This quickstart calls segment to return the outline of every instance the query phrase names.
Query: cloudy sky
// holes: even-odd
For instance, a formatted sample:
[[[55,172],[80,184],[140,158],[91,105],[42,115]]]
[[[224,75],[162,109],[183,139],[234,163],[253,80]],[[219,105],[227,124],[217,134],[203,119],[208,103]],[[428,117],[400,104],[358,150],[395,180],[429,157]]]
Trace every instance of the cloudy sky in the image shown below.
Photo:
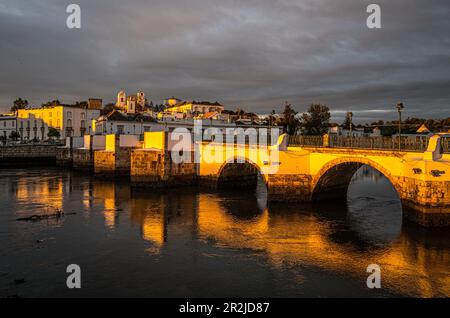
[[[450,4],[448,0],[398,0],[392,1],[334,0],[113,0],[0,0],[0,106],[2,110],[8,109],[16,97],[22,97],[37,105],[55,98],[67,103],[94,97],[103,98],[105,103],[114,101],[119,89],[132,93],[142,89],[154,103],[172,95],[184,99],[217,100],[232,109],[238,107],[264,114],[273,109],[281,109],[285,101],[292,103],[298,111],[304,111],[310,103],[326,103],[333,111],[334,118],[339,121],[349,109],[354,112],[355,120],[395,119],[394,107],[397,101],[404,101],[407,116],[420,116],[429,118],[450,117]],[[367,5],[375,2],[382,7],[382,30],[367,29]],[[66,8],[72,2],[81,6],[81,29],[68,29]]]

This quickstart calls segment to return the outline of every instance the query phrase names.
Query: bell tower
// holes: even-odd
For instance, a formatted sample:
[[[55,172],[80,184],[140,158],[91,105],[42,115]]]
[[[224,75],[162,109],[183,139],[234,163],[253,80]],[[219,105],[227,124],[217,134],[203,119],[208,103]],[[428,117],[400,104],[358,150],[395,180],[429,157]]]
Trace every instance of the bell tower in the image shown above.
[[[126,94],[122,89],[117,95],[117,101],[116,106],[121,108],[124,109],[125,109],[127,105],[127,101]]]

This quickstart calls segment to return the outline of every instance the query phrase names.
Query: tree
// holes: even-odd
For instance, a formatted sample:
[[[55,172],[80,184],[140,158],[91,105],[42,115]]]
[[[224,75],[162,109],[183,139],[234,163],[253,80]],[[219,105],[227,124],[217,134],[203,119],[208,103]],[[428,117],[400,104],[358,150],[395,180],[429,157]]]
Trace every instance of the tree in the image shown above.
[[[46,103],[42,104],[42,107],[54,106],[58,106],[62,104],[61,103],[59,100],[54,100],[50,101]]]
[[[353,130],[355,129],[355,125],[352,123],[352,119],[350,113],[347,113],[346,117],[343,124],[342,125],[343,129],[350,130],[350,126],[351,124],[351,129]]]
[[[20,138],[20,134],[16,131],[12,131],[9,136],[10,139],[14,141],[16,141]]]
[[[88,108],[88,102],[86,101],[77,101],[74,106],[82,108]]]
[[[328,129],[330,117],[331,117],[329,109],[326,105],[316,104],[312,104],[309,108],[307,112],[302,115],[303,125],[305,129],[305,133],[311,135],[322,135],[326,133]]]
[[[56,129],[52,127],[49,127],[49,130],[47,135],[49,138],[53,138],[58,139],[60,138],[60,134],[59,130]]]
[[[19,97],[20,98],[16,99],[13,103],[13,106],[11,108],[11,112],[17,112],[17,110],[21,109],[25,109],[28,105],[28,101],[23,99]]]
[[[287,102],[286,101],[285,106],[283,113],[283,131],[290,135],[294,135],[297,131],[300,125],[300,121],[296,118],[297,113],[292,107],[292,105]]]
[[[269,115],[268,118],[269,125],[272,126],[275,124],[276,118],[275,116],[276,114],[275,110],[272,110]]]

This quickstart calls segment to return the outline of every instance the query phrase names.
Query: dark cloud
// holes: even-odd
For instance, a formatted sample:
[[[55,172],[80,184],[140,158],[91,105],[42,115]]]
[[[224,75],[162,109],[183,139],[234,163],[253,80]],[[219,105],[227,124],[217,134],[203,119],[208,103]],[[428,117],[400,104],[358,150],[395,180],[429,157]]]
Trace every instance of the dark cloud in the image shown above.
[[[233,108],[237,106],[262,113],[278,108],[288,99],[301,112],[312,102],[326,103],[332,108],[335,119],[339,119],[350,109],[361,121],[396,117],[392,110],[399,99],[407,105],[407,115],[429,117],[450,116],[450,5],[447,0],[418,0],[376,1],[382,8],[382,30],[368,30],[365,24],[367,5],[373,1],[297,0],[226,0],[162,0],[158,1],[78,0],[82,10],[82,30],[70,30],[65,27],[67,2],[59,1],[33,1],[3,0],[0,4],[0,104],[5,111],[15,97],[21,96],[36,104],[55,98],[70,102],[93,96],[112,102],[118,89],[134,92],[142,89],[156,102],[173,95],[188,99],[218,100]]]

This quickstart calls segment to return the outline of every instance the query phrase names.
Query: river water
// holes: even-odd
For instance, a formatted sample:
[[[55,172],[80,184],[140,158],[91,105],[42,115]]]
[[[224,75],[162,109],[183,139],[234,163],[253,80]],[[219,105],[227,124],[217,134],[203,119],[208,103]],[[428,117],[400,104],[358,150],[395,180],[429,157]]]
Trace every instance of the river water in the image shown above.
[[[427,229],[402,220],[402,208],[397,195],[389,181],[376,171],[363,167],[357,172],[350,185],[347,204],[300,205],[267,204],[267,191],[261,181],[255,191],[209,193],[191,189],[172,189],[162,192],[132,190],[127,181],[102,180],[86,174],[54,169],[0,170],[0,297],[92,297],[96,296],[141,297],[382,297],[398,296],[450,297],[450,230]],[[78,264],[81,269],[81,289],[68,289],[66,285],[68,264]],[[366,285],[368,264],[378,264],[381,268],[381,289],[369,289]],[[54,214],[58,209],[66,212],[64,217],[32,222],[15,220],[37,214]]]

